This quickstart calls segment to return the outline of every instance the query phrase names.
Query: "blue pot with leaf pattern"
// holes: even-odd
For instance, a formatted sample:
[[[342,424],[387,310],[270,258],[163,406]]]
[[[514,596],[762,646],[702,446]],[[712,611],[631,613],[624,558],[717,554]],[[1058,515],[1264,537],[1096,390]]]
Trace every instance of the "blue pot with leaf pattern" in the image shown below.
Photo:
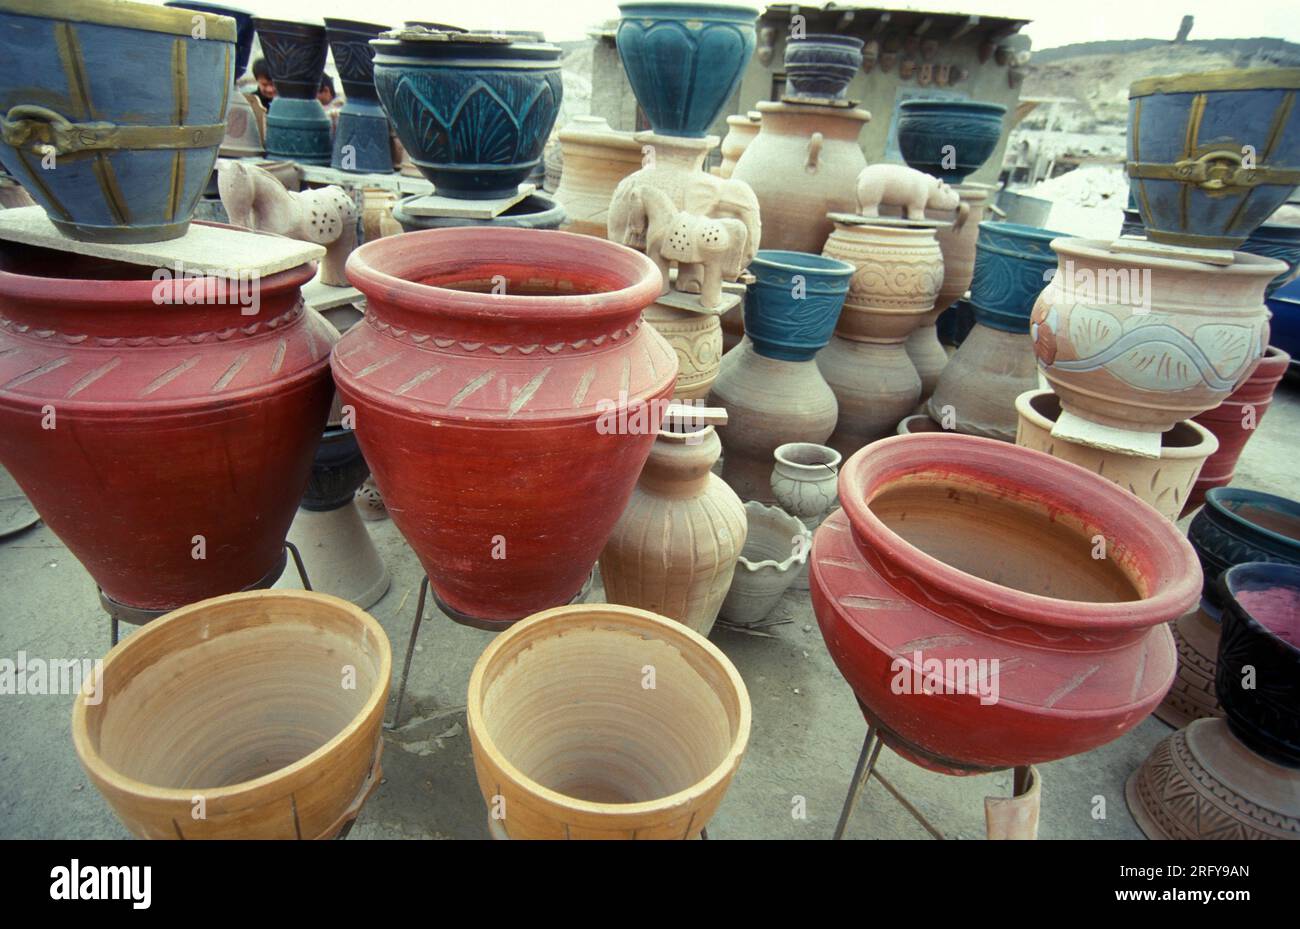
[[[746,289],[743,311],[745,332],[757,353],[766,357],[786,361],[808,361],[829,342],[848,292],[855,266],[847,262],[808,253],[779,250],[759,250],[748,268],[757,280]]]
[[[1045,274],[1058,268],[1058,257],[1051,247],[1052,240],[1064,234],[1036,227],[995,221],[980,222],[970,297],[976,322],[997,330],[1014,333],[1029,333],[1032,307],[1050,278]]]

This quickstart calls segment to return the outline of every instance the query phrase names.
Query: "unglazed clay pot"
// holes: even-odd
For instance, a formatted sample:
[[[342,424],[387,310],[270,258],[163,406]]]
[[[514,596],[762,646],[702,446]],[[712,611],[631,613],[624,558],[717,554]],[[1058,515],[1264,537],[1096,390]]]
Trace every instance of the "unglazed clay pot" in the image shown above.
[[[730,588],[722,605],[720,615],[736,625],[750,625],[760,622],[772,611],[807,563],[813,537],[802,521],[779,508],[751,500],[745,503],[749,532]]]
[[[607,602],[647,609],[682,623],[704,636],[708,636],[732,581],[732,575],[746,537],[746,512],[735,492],[710,470],[722,451],[713,425],[691,430],[679,425],[659,433],[628,505],[605,544],[599,562]]]
[[[577,116],[558,133],[565,167],[554,196],[566,211],[566,222],[560,227],[566,231],[606,238],[608,232],[607,217],[613,192],[622,179],[642,167],[642,145],[629,133],[615,132],[603,118],[591,116]]]
[[[476,773],[491,823],[511,839],[692,839],[698,837],[721,802],[745,751],[751,727],[751,707],[746,687],[732,663],[704,637],[677,622],[632,607],[599,604],[562,607],[534,615],[491,641],[476,663],[468,688],[467,717]]]
[[[578,234],[484,227],[464,227],[403,234],[371,242],[354,251],[347,268],[349,279],[367,296],[367,318],[344,336],[331,362],[339,392],[356,410],[356,434],[393,520],[416,552],[443,607],[455,618],[495,628],[577,596],[628,499],[653,443],[678,370],[674,351],[653,329],[641,325],[641,311],[660,294],[661,276],[650,258],[620,246]]]
[[[723,340],[719,314],[687,309],[657,300],[643,311],[643,320],[657,331],[673,348],[677,356],[679,368],[677,381],[673,395],[674,399],[693,400],[706,398],[719,372],[723,353]],[[724,299],[737,300],[734,296],[724,295]]]
[[[378,621],[357,607],[327,595],[302,591],[259,591],[212,598],[174,611],[130,636],[108,654],[92,688],[78,695],[73,709],[72,738],[83,769],[126,827],[137,837],[156,839],[331,839],[352,822],[380,778],[381,728],[391,673],[390,643]]]
[[[842,455],[851,455],[865,444],[893,433],[900,418],[916,408],[922,394],[922,382],[905,349],[905,339],[933,308],[943,275],[943,257],[933,229],[863,223],[859,218],[836,214],[834,230],[827,241],[823,254],[849,262],[856,268],[830,344],[817,355],[817,366],[838,400],[839,418],[829,443]]]
[[[1160,433],[1221,403],[1250,375],[1267,346],[1269,331],[1263,293],[1268,282],[1286,267],[1281,261],[1236,252],[1232,266],[1222,267],[1188,259],[1139,256],[1111,252],[1104,241],[1059,238],[1051,243],[1059,258],[1061,268],[1039,297],[1032,312],[1033,343],[1040,369],[1062,401],[1063,410],[1053,435],[1100,447],[1158,458]]]
[[[1104,478],[1036,451],[962,435],[909,435],[880,440],[857,453],[841,470],[839,493],[842,509],[827,519],[815,535],[811,570],[812,600],[828,649],[884,743],[911,761],[938,772],[964,774],[1035,764],[1081,753],[1115,739],[1146,718],[1174,679],[1175,651],[1166,623],[1196,602],[1201,574],[1191,547],[1172,523]],[[935,661],[942,662],[942,687],[917,692],[913,680]],[[953,664],[997,657],[980,684],[969,665]],[[1105,540],[1104,558],[1095,557],[1099,535]]]
[[[791,443],[778,447],[774,453],[775,463],[770,480],[771,488],[778,504],[788,513],[797,517],[810,531],[815,529],[837,504],[838,469],[843,457],[833,449],[825,446],[808,443]],[[808,590],[807,565],[805,560],[791,585],[793,589]]]
[[[762,115],[757,111],[750,111],[745,114],[727,117],[728,131],[722,140],[720,150],[721,162],[714,172],[720,177],[729,179],[733,174],[735,165],[744,151],[757,135],[761,124]]]
[[[959,184],[969,175],[980,169],[995,149],[1000,138],[1007,107],[1001,104],[964,100],[905,100],[898,104],[898,121],[897,136],[900,153],[909,166],[933,175],[948,183]]]
[[[1219,405],[1196,416],[1195,421],[1214,433],[1219,441],[1218,451],[1211,455],[1203,467],[1186,504],[1184,515],[1201,505],[1209,489],[1230,484],[1240,455],[1270,406],[1276,388],[1287,371],[1292,357],[1270,345],[1250,376]]]
[[[267,112],[265,148],[268,157],[307,164],[329,165],[332,154],[332,123],[317,98],[328,54],[327,34],[324,25],[256,17],[254,21],[263,54],[277,91]]]
[[[910,435],[918,433],[931,433],[947,431],[926,413],[909,415],[898,422],[897,435]]]
[[[8,243],[0,256],[0,457],[50,527],[79,559],[108,598],[134,608],[167,609],[274,580],[284,563],[284,539],[304,488],[333,395],[327,363],[334,330],[318,316],[305,312],[299,288],[313,276],[312,264],[260,278],[257,315],[244,315],[233,290],[214,279],[152,280],[149,268]],[[215,300],[185,303],[200,287]]]
[[[764,230],[763,244],[770,249],[820,253],[833,227],[828,212],[856,213],[856,181],[866,162],[858,141],[862,129],[871,117],[867,110],[761,101],[756,106],[762,116],[760,130],[737,161],[732,177],[747,182],[758,198]]]
[[[1154,507],[1173,523],[1178,520],[1202,465],[1218,446],[1218,441],[1210,431],[1190,420],[1182,422],[1161,436],[1161,456],[1157,459],[1111,452],[1051,437],[1051,430],[1060,411],[1060,400],[1049,390],[1028,390],[1016,398],[1015,405],[1019,418],[1015,444],[1041,451],[1104,476]]]

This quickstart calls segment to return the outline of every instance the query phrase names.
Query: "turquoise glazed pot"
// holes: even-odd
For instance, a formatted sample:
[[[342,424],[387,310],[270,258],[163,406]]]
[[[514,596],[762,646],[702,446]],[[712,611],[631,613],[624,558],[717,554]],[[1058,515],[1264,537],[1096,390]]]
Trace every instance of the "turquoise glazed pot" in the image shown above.
[[[1220,249],[1237,249],[1285,200],[1300,182],[1300,106],[1295,105],[1296,92],[1300,89],[1300,68],[1232,70],[1143,79],[1134,83],[1129,91],[1128,174],[1134,181],[1136,201],[1150,240],[1164,244]]]
[[[986,221],[980,223],[970,297],[976,321],[991,328],[1012,333],[1029,333],[1031,310],[1047,282],[1046,272],[1057,269],[1058,259],[1050,243],[1064,234],[1040,228],[1011,223]]]
[[[1273,279],[1266,287],[1266,297],[1270,297],[1283,286],[1295,278],[1300,271],[1300,227],[1266,223],[1257,228],[1241,246],[1239,250],[1265,257],[1283,260],[1288,266],[1287,270]]]
[[[1204,506],[1193,519],[1188,529],[1188,537],[1201,563],[1204,579],[1202,608],[1215,619],[1225,604],[1221,588],[1215,584],[1225,571],[1236,565],[1253,562],[1265,562],[1300,566],[1300,502],[1267,493],[1231,487],[1214,487],[1207,492]]]
[[[901,154],[909,166],[933,175],[950,184],[960,184],[986,162],[996,147],[1001,136],[1006,107],[1000,104],[953,100],[908,100],[899,104],[897,137]],[[950,159],[953,166],[945,166]]]
[[[620,4],[621,16],[616,37],[618,51],[634,93],[655,132],[670,136],[703,137],[718,117],[739,84],[756,46],[755,23],[760,12],[755,8],[714,3],[633,2]]]
[[[528,35],[512,40],[504,36],[404,31],[375,41],[374,76],[380,99],[408,155],[440,195],[465,199],[497,199],[513,195],[541,160],[542,152],[558,114],[563,94],[559,61],[562,49]]]
[[[327,37],[346,97],[335,127],[331,167],[357,173],[391,173],[394,169],[391,155],[389,122],[379,102],[373,76],[373,51],[369,41],[387,30],[386,26],[346,20],[325,18]]]
[[[747,288],[743,308],[744,326],[756,352],[765,357],[786,361],[809,361],[829,342],[848,291],[855,267],[847,262],[802,252],[760,249],[748,268],[757,280]]]
[[[181,237],[211,174],[222,141],[236,55],[234,19],[137,3],[36,2],[32,0],[0,0],[0,163],[29,192],[63,234],[83,241],[144,243]],[[205,19],[206,38],[193,39],[194,16]]]
[[[276,92],[267,113],[265,148],[268,157],[308,164],[329,165],[331,158],[331,123],[317,97],[328,52],[326,29],[320,25],[256,17],[254,21]]]

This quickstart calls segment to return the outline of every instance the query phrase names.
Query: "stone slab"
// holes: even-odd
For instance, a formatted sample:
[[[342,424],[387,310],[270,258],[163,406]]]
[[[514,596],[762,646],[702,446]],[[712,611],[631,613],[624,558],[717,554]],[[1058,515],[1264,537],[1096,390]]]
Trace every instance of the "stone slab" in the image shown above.
[[[336,185],[346,189],[361,188],[377,188],[408,195],[431,195],[434,191],[434,185],[422,176],[409,176],[396,171],[389,173],[362,173],[348,172],[326,166],[306,165],[298,165],[302,182],[319,185]]]
[[[409,215],[415,217],[447,217],[492,220],[537,191],[536,184],[526,182],[519,185],[515,194],[508,197],[489,200],[471,200],[440,196],[433,193],[403,202],[403,210]]]
[[[364,302],[364,296],[361,291],[354,287],[348,286],[327,285],[322,282],[317,277],[302,287],[301,291],[304,301],[311,309],[321,312],[342,306]]]
[[[1111,243],[1109,250],[1113,252],[1168,259],[1196,261],[1218,266],[1231,266],[1234,262],[1234,251],[1226,249],[1211,249],[1165,244],[1150,241],[1144,237],[1130,236],[1121,236]]]

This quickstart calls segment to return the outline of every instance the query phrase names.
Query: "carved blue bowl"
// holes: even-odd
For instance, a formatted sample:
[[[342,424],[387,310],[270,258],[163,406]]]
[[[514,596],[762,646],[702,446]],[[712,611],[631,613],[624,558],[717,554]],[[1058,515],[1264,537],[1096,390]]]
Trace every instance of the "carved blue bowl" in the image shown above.
[[[1000,104],[954,100],[907,100],[898,105],[898,141],[900,152],[909,166],[933,175],[950,184],[959,184],[985,164],[996,147],[1001,136],[1006,107]]]
[[[1014,333],[1029,333],[1032,307],[1049,280],[1044,276],[1058,267],[1058,259],[1050,243],[1064,234],[1036,227],[995,221],[980,222],[970,299],[976,321],[991,328]]]
[[[745,330],[758,354],[783,361],[808,361],[829,342],[847,294],[855,267],[847,262],[803,252],[776,250],[759,250],[748,268],[757,280],[746,288],[743,312]]]

